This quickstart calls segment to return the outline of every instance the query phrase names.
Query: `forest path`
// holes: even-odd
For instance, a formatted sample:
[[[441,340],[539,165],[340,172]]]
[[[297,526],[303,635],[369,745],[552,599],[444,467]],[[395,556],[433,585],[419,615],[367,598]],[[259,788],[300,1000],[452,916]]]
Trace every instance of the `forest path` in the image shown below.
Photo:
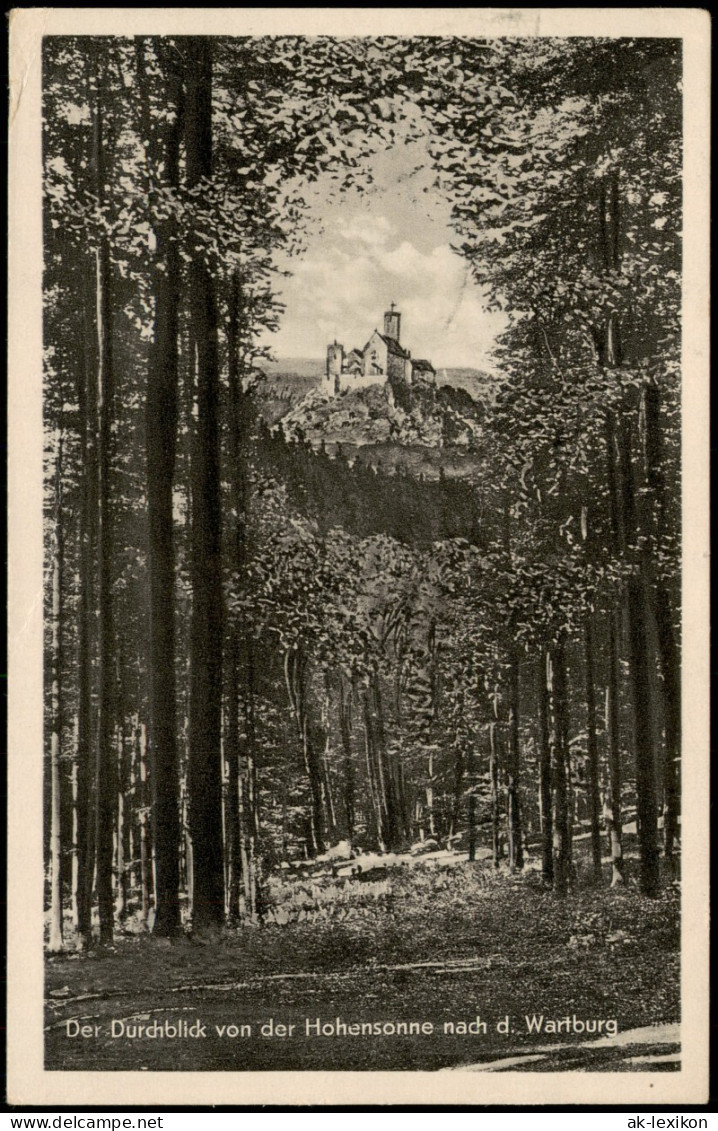
[[[147,964],[134,962],[134,990],[108,985],[117,961],[111,956],[94,964],[105,969],[92,993],[75,995],[50,988],[46,1032],[48,1067],[70,1069],[113,1070],[338,1070],[463,1069],[471,1071],[668,1070],[679,1068],[677,1026],[665,1024],[665,994],[635,997],[628,979],[620,976],[610,985],[606,980],[605,952],[579,956],[562,951],[511,963],[497,956],[466,956],[437,961],[368,964],[333,970],[282,971],[214,981],[158,978]],[[588,1040],[576,1033],[537,1034],[527,1031],[529,1019],[537,1015],[597,1023],[620,1017],[618,1039]],[[629,975],[637,955],[630,955],[625,975]]]
[[[471,1065],[454,1066],[446,1071],[457,1070],[475,1072],[494,1071],[555,1071],[586,1070],[635,1071],[638,1067],[651,1071],[679,1070],[680,1066],[680,1025],[674,1021],[620,1032],[613,1037],[605,1037],[572,1045],[561,1043],[551,1044],[533,1049],[531,1053],[521,1052],[506,1055],[494,1061],[481,1061]]]
[[[202,942],[184,937],[171,944],[143,934],[120,934],[111,946],[47,957],[45,1055],[48,1068],[69,1070],[226,1071],[315,1070],[534,1070],[669,1070],[677,1068],[677,1033],[661,1028],[679,1017],[679,967],[678,892],[668,887],[659,900],[647,900],[631,888],[586,890],[559,902],[531,878],[493,877],[463,866],[445,874],[399,870],[380,883],[366,884],[355,878],[339,890],[335,880],[282,882],[274,897],[294,917],[288,924],[241,928]],[[645,1029],[631,1045],[621,1035]],[[598,1044],[615,1030],[620,1040]]]

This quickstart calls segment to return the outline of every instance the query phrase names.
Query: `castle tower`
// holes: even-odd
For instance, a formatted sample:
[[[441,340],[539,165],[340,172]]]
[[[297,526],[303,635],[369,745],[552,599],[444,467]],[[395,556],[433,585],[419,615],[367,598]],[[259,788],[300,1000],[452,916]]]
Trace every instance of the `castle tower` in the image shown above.
[[[384,336],[391,338],[398,342],[400,341],[400,324],[401,316],[399,312],[395,310],[395,304],[392,302],[389,310],[384,313]]]
[[[333,343],[329,344],[327,348],[326,379],[326,384],[329,392],[334,393],[339,392],[341,375],[344,363],[344,346],[335,340]]]

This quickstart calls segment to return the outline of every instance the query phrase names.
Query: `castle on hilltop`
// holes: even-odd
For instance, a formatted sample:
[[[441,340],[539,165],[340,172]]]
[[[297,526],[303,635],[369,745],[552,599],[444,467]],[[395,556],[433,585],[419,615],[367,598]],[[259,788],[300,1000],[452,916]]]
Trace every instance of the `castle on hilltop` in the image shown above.
[[[418,381],[435,383],[436,373],[430,361],[423,359],[411,359],[411,353],[400,344],[401,315],[391,302],[390,310],[385,311],[383,333],[375,329],[363,349],[354,348],[346,354],[343,345],[335,341],[327,346],[326,371],[322,391],[332,396],[347,390],[359,389],[378,384],[384,385],[399,382],[410,385]]]

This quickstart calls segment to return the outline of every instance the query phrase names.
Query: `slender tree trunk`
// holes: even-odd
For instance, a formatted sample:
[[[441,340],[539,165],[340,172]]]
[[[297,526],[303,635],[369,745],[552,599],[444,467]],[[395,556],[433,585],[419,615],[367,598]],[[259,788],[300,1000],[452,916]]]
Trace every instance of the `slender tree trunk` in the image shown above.
[[[139,769],[139,818],[140,864],[141,911],[143,924],[147,924],[150,910],[150,871],[151,867],[148,804],[147,759],[147,740],[145,724],[138,724],[136,735]]]
[[[128,887],[131,899],[138,889],[137,856],[138,838],[136,834],[138,807],[138,769],[136,736],[138,724],[138,715],[132,715],[129,739],[129,767],[127,824],[128,828],[127,845],[128,877]]]
[[[472,789],[469,795],[467,809],[468,839],[468,858],[470,862],[474,862],[476,858],[477,836],[476,807],[476,796]]]
[[[387,749],[387,744],[383,713],[381,692],[378,675],[374,672],[370,679],[368,702],[370,706],[371,725],[376,761],[379,771],[379,781],[381,801],[380,811],[383,823],[382,839],[389,852],[402,846],[405,836],[404,820],[405,809],[401,771],[395,760],[391,758]]]
[[[101,235],[95,251],[98,419],[98,642],[99,667],[98,734],[96,762],[97,822],[96,826],[98,903],[101,942],[111,942],[114,931],[113,881],[113,833],[115,822],[116,778],[114,735],[115,684],[113,595],[112,591],[113,527],[110,474],[113,461],[114,379],[113,364],[111,270],[108,237]],[[103,104],[99,92],[93,112],[91,162],[97,202],[102,207],[105,197],[105,159],[106,145]]]
[[[663,768],[664,855],[668,861],[672,861],[674,845],[677,836],[680,807],[679,774],[681,731],[680,657],[671,599],[666,582],[654,570],[650,589],[652,610],[655,620],[662,676],[665,740],[665,753]],[[660,410],[660,391],[656,383],[646,383],[642,390],[639,421],[645,489],[643,493],[643,529],[650,529],[659,546],[666,538],[667,506],[664,466],[665,456]]]
[[[130,817],[128,803],[128,788],[124,725],[121,721],[117,727],[117,748],[118,770],[117,774],[116,847],[116,896],[115,907],[117,918],[121,922],[127,918],[129,907],[128,844]]]
[[[681,748],[681,708],[680,659],[677,645],[670,599],[665,587],[659,584],[656,588],[655,601],[656,622],[663,675],[665,731],[665,755],[663,773],[664,819],[664,856],[669,861],[673,861],[675,844],[678,834],[680,811],[680,784],[679,779]]]
[[[489,770],[490,784],[492,845],[492,858],[494,867],[498,869],[501,855],[500,832],[499,774],[499,758],[497,733],[498,693],[495,693],[493,701],[494,718],[489,725],[490,759]]]
[[[619,692],[620,680],[618,642],[619,637],[618,614],[614,613],[610,618],[609,631],[608,681],[606,691],[606,731],[608,739],[608,754],[610,793],[607,808],[607,821],[611,847],[612,887],[620,885],[624,882],[624,866],[622,842],[622,807],[621,803],[622,773],[620,735]]]
[[[264,894],[262,885],[261,862],[259,851],[261,826],[257,772],[257,750],[255,710],[256,686],[254,643],[252,637],[247,633],[246,642],[246,672],[244,705],[246,742],[244,803],[241,807],[243,818],[240,826],[244,831],[245,897],[251,922],[261,922],[264,915]]]
[[[239,732],[239,678],[236,636],[231,632],[227,646],[226,664],[227,676],[227,723],[225,737],[225,757],[227,764],[226,830],[227,882],[227,916],[229,925],[236,923],[239,915],[239,898],[242,868],[240,837],[239,788],[240,739]]]
[[[448,839],[450,843],[458,831],[461,811],[461,802],[467,771],[467,761],[464,749],[457,741],[454,758],[454,778],[450,828]]]
[[[62,741],[62,665],[64,537],[62,523],[62,436],[59,437],[56,457],[52,563],[51,665],[51,721],[50,754],[51,817],[50,830],[50,920],[49,951],[54,952],[62,951],[63,943],[61,781],[60,765]]]
[[[524,866],[519,788],[520,774],[519,709],[520,704],[519,661],[516,651],[512,647],[509,675],[509,708],[508,725],[509,753],[507,771],[507,801],[509,864],[511,872],[521,870]]]
[[[552,746],[549,727],[549,681],[551,677],[551,662],[548,652],[542,651],[539,661],[537,694],[538,706],[540,755],[539,780],[542,844],[542,881],[548,886],[552,886],[554,877],[553,842],[552,754]]]
[[[318,743],[321,747],[320,753],[323,797],[327,826],[327,836],[330,844],[336,844],[338,837],[337,819],[330,770],[330,755],[331,749],[330,726],[330,713],[331,691],[329,672],[325,672],[323,691],[321,699],[321,722]]]
[[[433,751],[429,751],[427,774],[427,780],[425,792],[425,800],[427,820],[428,828],[427,826],[428,835],[433,838],[436,834],[435,815],[434,811],[435,803],[434,787],[435,781],[434,758]]]
[[[310,790],[309,837],[308,850],[311,858],[325,852],[324,829],[323,783],[321,762],[311,730],[308,717],[307,692],[307,660],[295,646],[285,651],[285,680],[290,704],[296,723]]]
[[[380,851],[386,851],[386,845],[383,839],[384,821],[382,816],[383,794],[382,784],[379,776],[373,730],[373,725],[368,690],[363,697],[363,709],[367,771],[372,807],[372,813],[376,844]]]
[[[155,304],[153,338],[149,353],[145,421],[149,556],[149,734],[152,771],[156,879],[154,935],[173,938],[181,933],[179,901],[179,782],[176,716],[175,651],[175,561],[173,507],[173,489],[176,454],[178,407],[178,337],[181,272],[175,219],[171,215],[155,224],[156,251],[153,283]],[[151,193],[158,166],[163,162],[165,183],[171,191],[179,187],[179,149],[183,122],[182,79],[175,63],[163,66],[167,105],[173,116],[165,123],[162,140],[153,127],[145,83],[146,66],[142,41],[138,42],[138,83],[143,102]]]
[[[221,507],[220,496],[218,324],[214,281],[201,246],[193,234],[188,284],[196,394],[196,423],[191,472],[192,489],[191,582],[189,771],[190,825],[193,859],[192,923],[194,932],[203,933],[217,929],[224,919],[224,877],[221,814],[222,592],[221,561]],[[212,46],[209,37],[188,37],[186,44],[187,70],[185,127],[187,184],[190,190],[212,175]]]
[[[338,836],[336,812],[329,769],[328,756],[328,733],[327,735],[322,756],[323,788],[327,818],[327,825],[328,837],[331,843],[336,843]]]
[[[240,826],[240,744],[239,721],[240,697],[240,633],[243,627],[238,616],[229,614],[227,619],[226,668],[227,700],[227,722],[225,742],[225,753],[228,769],[226,808],[227,837],[226,842],[228,919],[231,924],[238,919],[240,884],[243,871]],[[229,398],[228,427],[228,468],[225,476],[231,483],[229,536],[230,548],[229,559],[236,574],[232,581],[240,594],[244,595],[246,585],[244,544],[245,524],[243,485],[243,454],[240,449],[238,328],[239,314],[239,280],[235,274],[228,298],[227,350]]]
[[[78,900],[79,878],[78,845],[78,820],[77,761],[73,760],[71,775],[72,803],[72,834],[71,857],[71,897],[72,921],[75,931],[79,931],[79,915]]]
[[[585,621],[584,648],[587,721],[587,768],[592,864],[594,882],[598,885],[602,882],[600,817],[601,813],[599,781],[598,748],[597,742],[594,667],[594,653],[592,616],[590,612]]]
[[[245,769],[239,780],[238,810],[240,834],[239,846],[242,871],[245,911],[246,920],[251,923],[261,923],[264,913],[264,902],[259,851],[260,820],[256,765],[256,738],[254,706],[255,692],[254,656],[251,638],[248,638],[246,657],[247,665],[244,688]]]
[[[339,711],[340,727],[343,755],[344,787],[344,807],[347,835],[350,844],[353,844],[355,832],[355,799],[356,791],[351,739],[353,690],[351,682],[347,680],[340,673],[339,680]]]
[[[611,887],[621,885],[624,881],[624,864],[622,842],[622,772],[619,693],[621,677],[619,662],[619,643],[621,636],[621,614],[619,609],[613,609],[609,619],[608,658],[608,675],[606,691],[606,727],[608,750],[610,794],[606,815],[611,847],[612,872]],[[613,417],[608,417],[605,430],[606,464],[606,477],[608,488],[610,531],[610,548],[615,556],[625,547],[626,537],[623,509],[620,502],[617,463],[616,431]]]
[[[118,766],[118,780],[117,805],[115,821],[116,831],[114,841],[115,879],[116,877],[114,904],[115,915],[120,923],[127,917],[127,884],[125,848],[126,840],[126,821],[125,816],[126,800],[122,780],[122,768]],[[122,740],[118,732],[117,738],[118,758]]]
[[[639,532],[631,450],[631,428],[625,415],[617,424],[610,418],[607,424],[610,494],[612,498],[614,545],[633,558],[634,572],[627,583],[626,598],[630,683],[633,703],[638,835],[640,860],[640,882],[643,895],[657,896],[659,885],[659,868],[657,834],[657,804],[654,706],[649,688],[648,582],[645,550],[637,546]],[[622,248],[620,186],[618,173],[616,169],[601,187],[599,240],[606,269],[613,272],[620,268]],[[618,316],[611,314],[606,321],[598,362],[603,365],[620,366],[623,361],[623,345]],[[650,472],[648,453],[644,448],[644,472]],[[646,474],[646,486],[651,487],[650,474]],[[644,535],[647,529],[645,520],[642,525]],[[648,513],[644,506],[643,513],[644,521]]]
[[[626,597],[630,682],[633,702],[638,834],[640,858],[640,885],[644,895],[655,897],[659,889],[659,856],[657,834],[656,758],[654,744],[653,700],[650,691],[648,613],[643,559],[641,553],[634,574],[628,579]],[[622,512],[629,546],[633,545],[637,527],[629,426],[624,419],[618,429],[620,492]]]
[[[644,593],[640,580],[631,579],[628,585],[627,602],[629,625],[629,661],[634,717],[634,729],[638,836],[640,852],[640,882],[642,893],[655,898],[659,889],[659,854],[657,836],[657,804],[654,749],[649,680],[648,636],[646,631]]]
[[[76,759],[77,881],[74,897],[77,907],[77,929],[80,946],[86,950],[92,941],[92,909],[95,863],[96,801],[95,790],[95,750],[97,738],[95,704],[95,663],[97,627],[96,580],[95,573],[98,550],[97,536],[98,480],[97,415],[97,367],[92,346],[94,339],[94,295],[88,283],[91,277],[88,259],[83,288],[83,325],[85,346],[81,376],[78,382],[79,440],[83,454],[81,495],[78,633],[78,711]]]
[[[263,907],[259,866],[259,835],[260,829],[256,772],[256,750],[254,716],[254,655],[251,628],[242,610],[230,619],[230,711],[236,720],[241,698],[244,706],[245,739],[244,782],[238,776],[236,802],[231,788],[229,816],[232,830],[236,827],[239,839],[238,844],[232,839],[229,848],[233,854],[232,877],[243,875],[246,914],[252,923],[261,919]],[[251,404],[241,385],[241,326],[243,307],[241,279],[235,272],[229,290],[227,336],[229,409],[228,418],[228,477],[231,487],[230,525],[229,536],[238,596],[247,595],[247,529],[250,500],[247,451],[252,421]],[[241,745],[237,733],[238,753]]]
[[[567,894],[570,877],[569,832],[569,809],[567,783],[568,761],[568,730],[565,646],[563,640],[559,640],[549,655],[547,676],[551,730],[554,811],[553,816],[554,837],[553,841],[554,853],[554,893],[561,898]]]

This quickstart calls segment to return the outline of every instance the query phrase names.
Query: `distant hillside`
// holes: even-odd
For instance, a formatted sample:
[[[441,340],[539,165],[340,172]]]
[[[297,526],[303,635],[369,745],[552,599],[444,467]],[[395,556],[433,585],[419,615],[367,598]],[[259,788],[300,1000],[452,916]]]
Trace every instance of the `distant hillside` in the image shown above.
[[[318,384],[324,375],[326,363],[324,358],[314,358],[298,357],[296,358],[279,358],[274,361],[263,361],[260,366],[270,381],[305,387],[307,391]],[[495,382],[491,376],[477,369],[468,367],[442,367],[437,370],[437,384],[463,389],[479,399],[493,395],[492,388]]]
[[[285,357],[272,361],[263,361],[259,367],[271,378],[296,376],[302,378],[314,378],[318,379],[325,373],[326,361],[322,358],[315,358],[297,357],[289,358]]]
[[[258,368],[266,375],[259,391],[259,404],[262,417],[270,424],[275,424],[308,395],[318,388],[324,372],[325,362],[319,359],[305,358],[284,358],[274,361],[263,361]]]
[[[485,404],[492,404],[495,397],[496,379],[482,371],[471,368],[456,368],[440,368],[437,372],[437,386],[447,385],[453,388],[465,390],[472,398]]]

